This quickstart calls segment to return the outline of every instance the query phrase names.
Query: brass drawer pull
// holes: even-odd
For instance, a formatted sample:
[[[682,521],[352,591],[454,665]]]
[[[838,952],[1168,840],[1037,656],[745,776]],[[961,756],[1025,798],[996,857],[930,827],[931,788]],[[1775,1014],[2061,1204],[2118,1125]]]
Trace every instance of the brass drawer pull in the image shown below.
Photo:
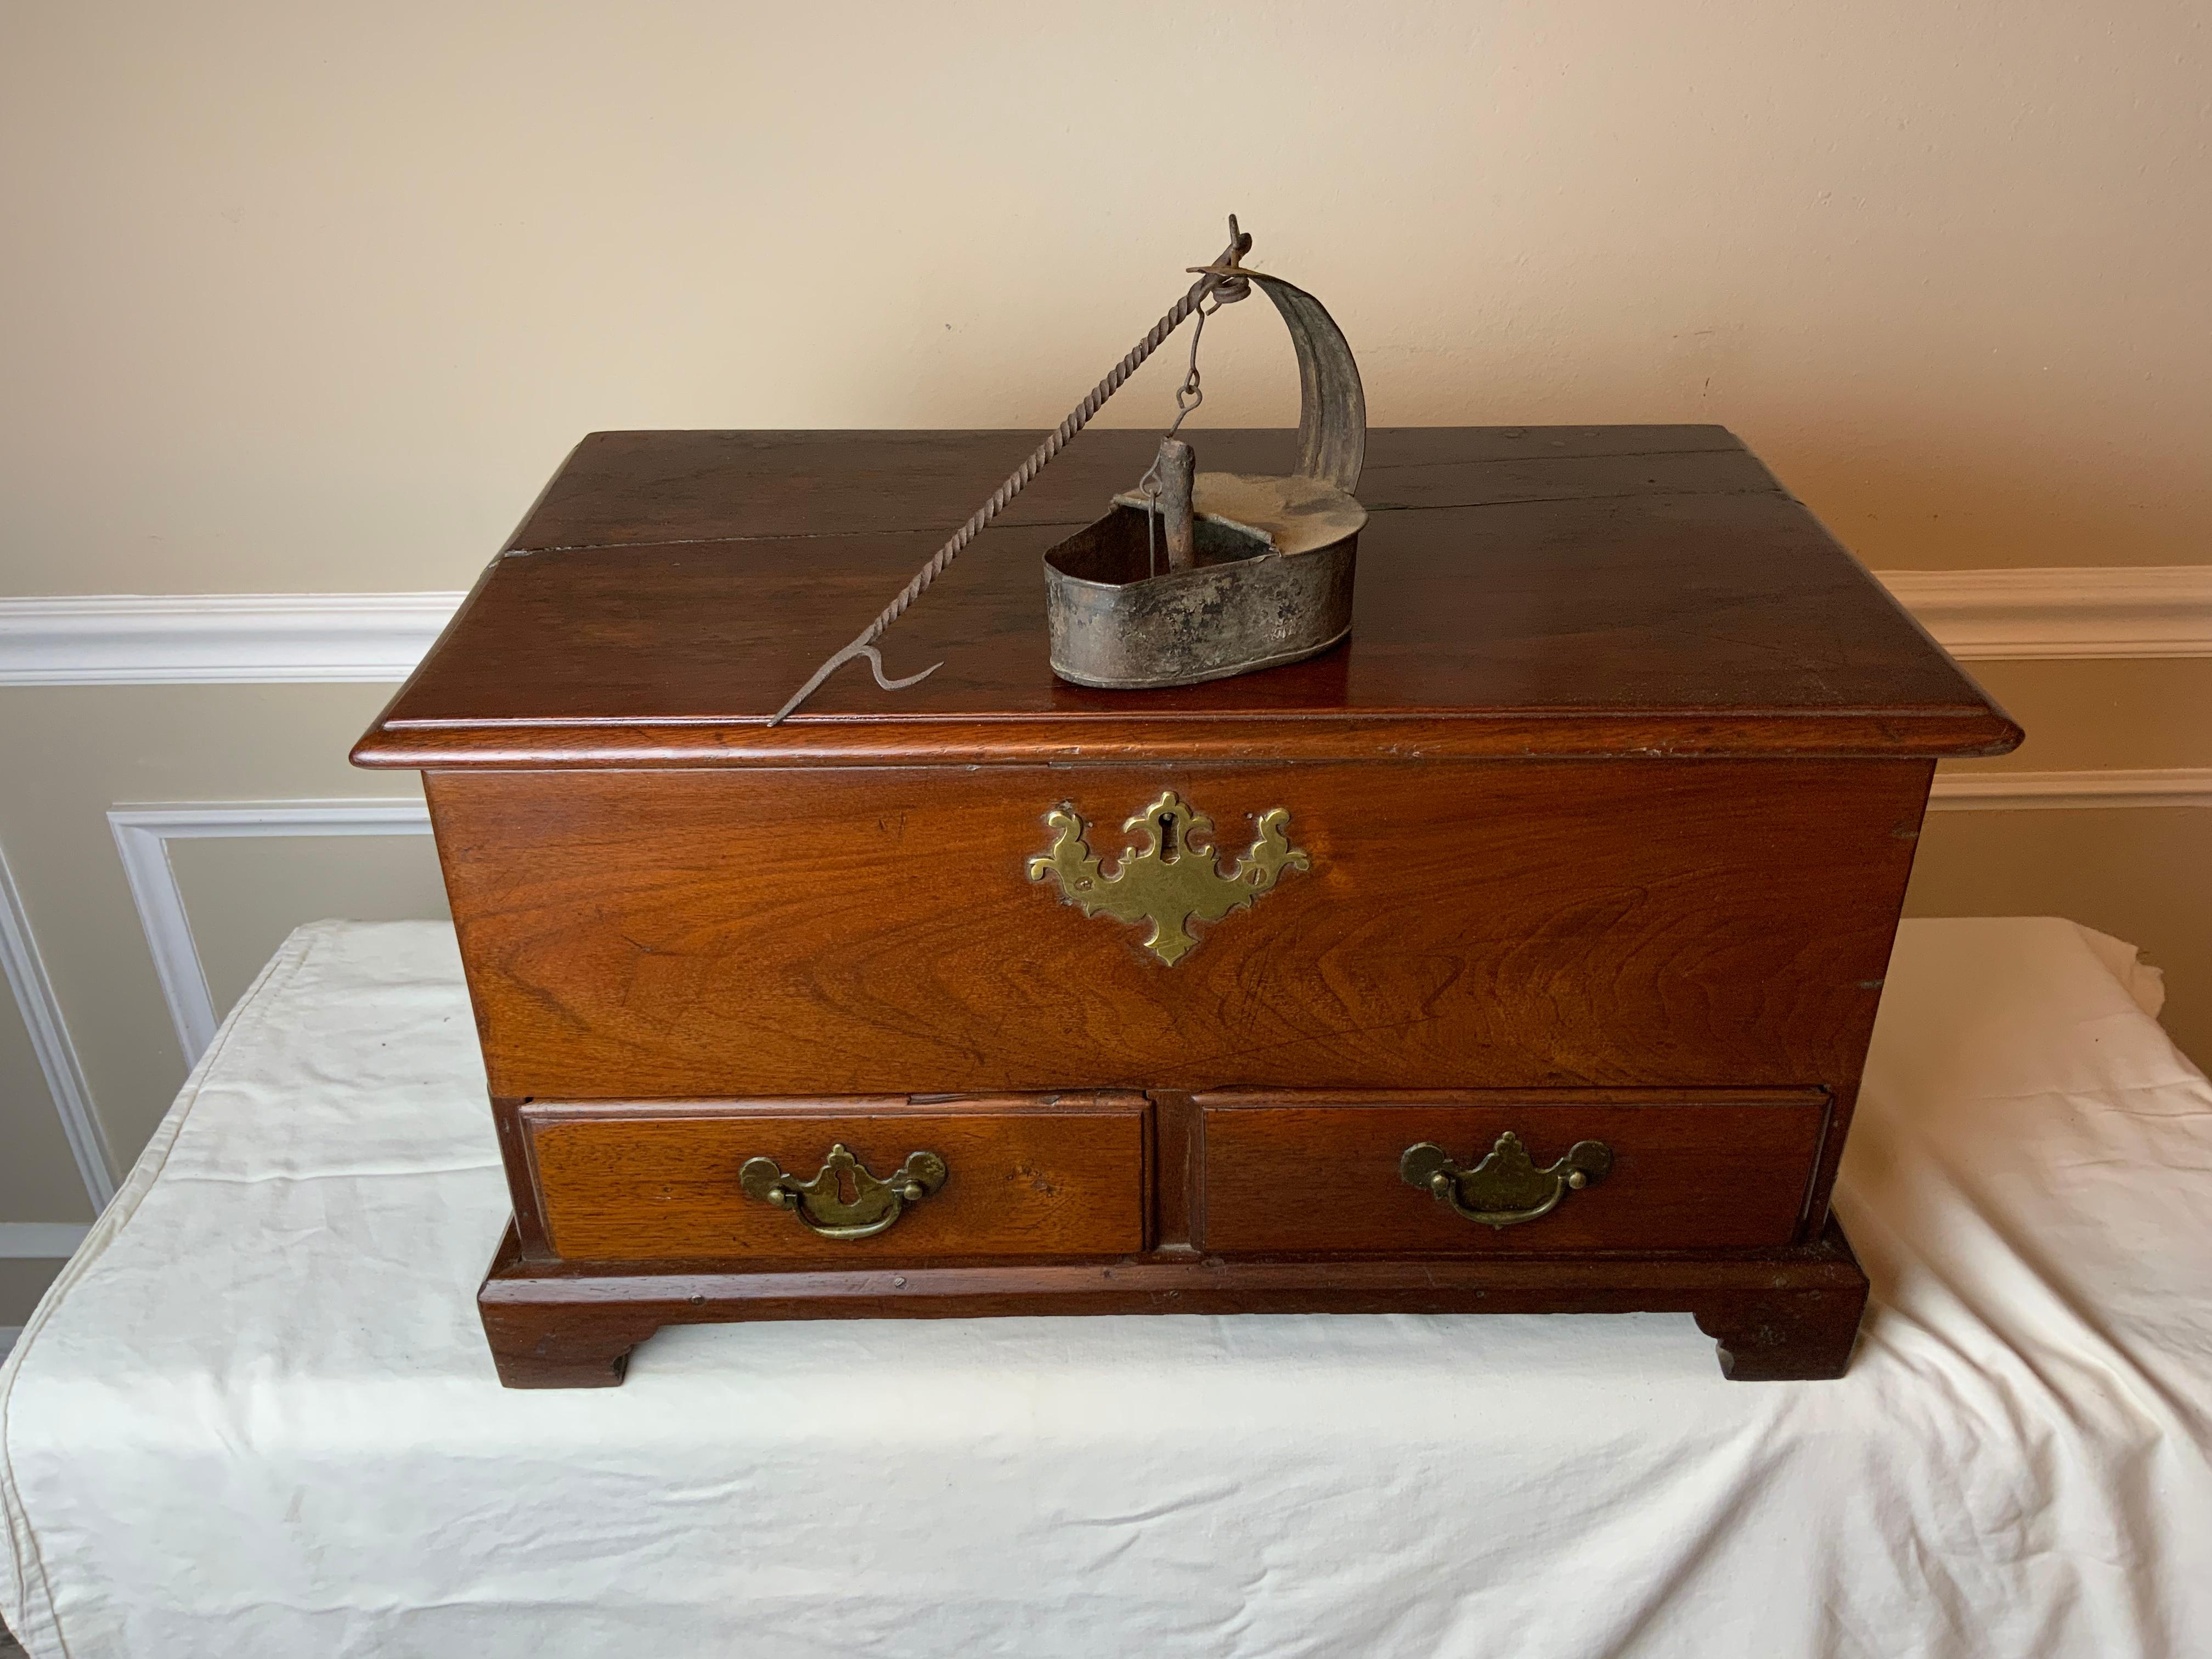
[[[1607,1145],[1595,1140],[1580,1140],[1549,1168],[1537,1170],[1518,1136],[1510,1130],[1501,1134],[1488,1154],[1471,1170],[1461,1170],[1439,1146],[1425,1142],[1408,1147],[1401,1158],[1401,1175],[1408,1184],[1425,1188],[1461,1217],[1498,1229],[1540,1218],[1556,1207],[1569,1189],[1579,1189],[1603,1180],[1612,1167],[1614,1155]]]
[[[805,1182],[783,1171],[775,1160],[761,1156],[749,1159],[738,1171],[739,1186],[749,1196],[791,1211],[807,1227],[820,1237],[837,1240],[861,1240],[884,1232],[900,1218],[905,1205],[936,1193],[948,1177],[948,1166],[939,1154],[925,1151],[913,1152],[888,1181],[876,1177],[841,1143],[834,1144],[816,1176]],[[855,1196],[850,1201],[842,1197],[843,1177],[849,1173]]]

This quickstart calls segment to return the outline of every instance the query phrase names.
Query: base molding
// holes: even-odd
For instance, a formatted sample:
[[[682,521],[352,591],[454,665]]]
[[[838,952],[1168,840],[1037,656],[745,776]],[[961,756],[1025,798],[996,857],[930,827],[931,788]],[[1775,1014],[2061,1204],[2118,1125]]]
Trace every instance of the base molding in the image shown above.
[[[1839,1378],[1847,1367],[1869,1284],[1833,1218],[1817,1243],[1781,1250],[1723,1255],[1308,1261],[1152,1258],[1079,1264],[875,1268],[848,1272],[744,1272],[525,1260],[511,1226],[479,1293],[479,1310],[503,1385],[513,1388],[613,1387],[622,1382],[630,1350],[665,1325],[775,1320],[1186,1313],[1688,1313],[1719,1345],[1723,1373],[1736,1381]]]

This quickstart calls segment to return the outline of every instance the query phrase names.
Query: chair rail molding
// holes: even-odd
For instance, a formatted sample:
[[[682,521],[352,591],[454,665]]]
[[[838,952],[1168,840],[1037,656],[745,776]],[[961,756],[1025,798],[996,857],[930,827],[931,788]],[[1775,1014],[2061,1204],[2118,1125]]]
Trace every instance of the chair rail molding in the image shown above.
[[[219,1021],[168,848],[174,840],[210,838],[426,835],[431,831],[427,807],[420,799],[368,799],[119,806],[106,814],[167,1009],[188,1065],[196,1065],[212,1041]]]
[[[0,686],[313,682],[396,683],[407,677],[466,596],[459,592],[283,594],[106,595],[0,599]],[[2212,656],[2212,565],[1883,571],[1875,574],[1945,647],[1964,659]]]
[[[2085,770],[2043,772],[1982,769],[1938,772],[1932,787],[1929,810],[2130,809],[2212,806],[2212,769]]]
[[[118,1185],[112,1155],[94,1111],[91,1095],[58,1000],[38,948],[20,892],[3,850],[0,848],[0,963],[21,1013],[33,1052],[42,1073],[76,1169],[95,1213],[110,1201]]]
[[[0,685],[398,682],[410,673],[465,596],[454,592],[398,593],[106,595],[0,599]]]
[[[2033,659],[2212,656],[2212,565],[2197,566],[2073,567],[1875,572],[1888,590],[1954,655],[1965,659]]]

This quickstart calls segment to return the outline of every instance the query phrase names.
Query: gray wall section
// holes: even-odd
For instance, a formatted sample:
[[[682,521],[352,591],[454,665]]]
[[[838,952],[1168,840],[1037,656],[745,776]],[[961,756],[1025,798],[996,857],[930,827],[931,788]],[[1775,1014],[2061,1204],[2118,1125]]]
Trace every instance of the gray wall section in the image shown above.
[[[40,1298],[64,1263],[59,1260],[0,1259],[0,1327],[21,1327],[26,1322]]]
[[[0,689],[0,834],[119,1170],[128,1168],[175,1094],[186,1072],[105,815],[116,804],[381,797],[420,799],[415,776],[358,772],[345,759],[349,745],[391,693],[384,685],[276,685]],[[289,925],[344,910],[363,867],[398,871],[408,859],[376,850],[387,843],[332,836],[313,852],[328,872],[329,903],[296,874],[300,855],[282,849],[268,855],[266,884],[247,859],[185,891],[200,949],[228,984],[242,984],[241,960],[266,954]],[[36,1067],[18,1063],[9,1049],[0,1142],[33,1167],[20,1178],[39,1187],[76,1179],[62,1142],[46,1134],[53,1109]],[[189,854],[179,857],[180,871],[199,868]],[[0,1212],[0,1221],[44,1218]]]
[[[2077,806],[2024,811],[1936,811],[1929,814],[1906,903],[1910,915],[2052,915],[2067,916],[2137,945],[2166,973],[2166,1028],[2199,1065],[2212,1066],[2212,807],[2112,808]],[[2011,757],[1947,767],[1951,773],[2056,772],[2212,769],[2212,658],[1976,662],[1966,666],[2027,729],[2027,739]]]
[[[15,999],[0,995],[0,1222],[85,1222],[93,1217],[90,1201],[70,1152]],[[0,1316],[0,1325],[21,1322]]]
[[[1905,911],[1911,915],[2060,915],[2135,944],[2165,972],[2168,998],[2161,1020],[2177,1044],[2201,1066],[2212,1067],[2212,808],[2150,808],[2116,810],[1931,813],[1923,831]]]
[[[219,1018],[234,1006],[288,934],[303,921],[331,917],[362,921],[445,919],[448,914],[434,843],[425,836],[258,838],[174,842],[171,854]]]

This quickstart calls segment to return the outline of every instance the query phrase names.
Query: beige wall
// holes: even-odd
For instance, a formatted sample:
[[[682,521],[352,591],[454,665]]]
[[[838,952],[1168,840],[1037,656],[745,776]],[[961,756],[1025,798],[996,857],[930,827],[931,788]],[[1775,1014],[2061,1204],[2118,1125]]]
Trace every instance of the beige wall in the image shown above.
[[[2212,658],[2034,661],[1978,661],[1967,665],[1977,679],[2026,728],[2027,740],[2008,757],[1955,764],[1957,772],[2054,771],[2104,768],[2126,769],[2212,767]]]
[[[2211,65],[2201,8],[2158,0],[1697,3],[1024,3],[315,4],[15,5],[0,27],[0,298],[10,392],[0,404],[1,592],[453,588],[465,584],[574,437],[608,426],[1049,425],[1161,308],[1240,211],[1262,262],[1323,295],[1358,349],[1377,423],[1713,419],[1734,426],[1875,566],[2197,562],[2212,544],[2212,331],[2203,325]],[[1279,417],[1291,392],[1278,325],[1249,307],[1210,340],[1210,418]],[[1171,371],[1156,368],[1110,413],[1135,425],[1159,419]]]
[[[701,0],[660,6],[16,5],[0,21],[0,594],[450,589],[465,586],[569,444],[595,427],[1048,425],[1174,295],[1234,208],[1258,236],[1257,260],[1322,294],[1358,349],[1376,422],[1711,420],[1734,426],[1873,566],[2155,565],[2212,558],[2212,331],[2204,325],[2212,70],[2201,11],[2185,4],[1594,4],[752,5]],[[102,815],[118,802],[373,795],[409,785],[346,769],[343,749],[386,694],[374,686],[0,690],[0,828],[117,1152],[139,1146],[184,1072]],[[2146,944],[2170,971],[2176,1030],[2212,1058],[2205,811],[1941,813],[1929,823],[1914,908],[2061,911]],[[290,926],[316,914],[436,914],[425,842],[196,844],[178,852],[179,878],[220,1001]],[[2212,660],[1978,665],[2034,734],[2014,769],[2212,766]],[[78,1218],[85,1206],[21,1035],[0,1010],[0,1221]],[[1209,422],[1287,419],[1295,385],[1277,325],[1249,307],[1208,332]],[[1175,370],[1155,367],[1109,411],[1121,424],[1157,423]]]

